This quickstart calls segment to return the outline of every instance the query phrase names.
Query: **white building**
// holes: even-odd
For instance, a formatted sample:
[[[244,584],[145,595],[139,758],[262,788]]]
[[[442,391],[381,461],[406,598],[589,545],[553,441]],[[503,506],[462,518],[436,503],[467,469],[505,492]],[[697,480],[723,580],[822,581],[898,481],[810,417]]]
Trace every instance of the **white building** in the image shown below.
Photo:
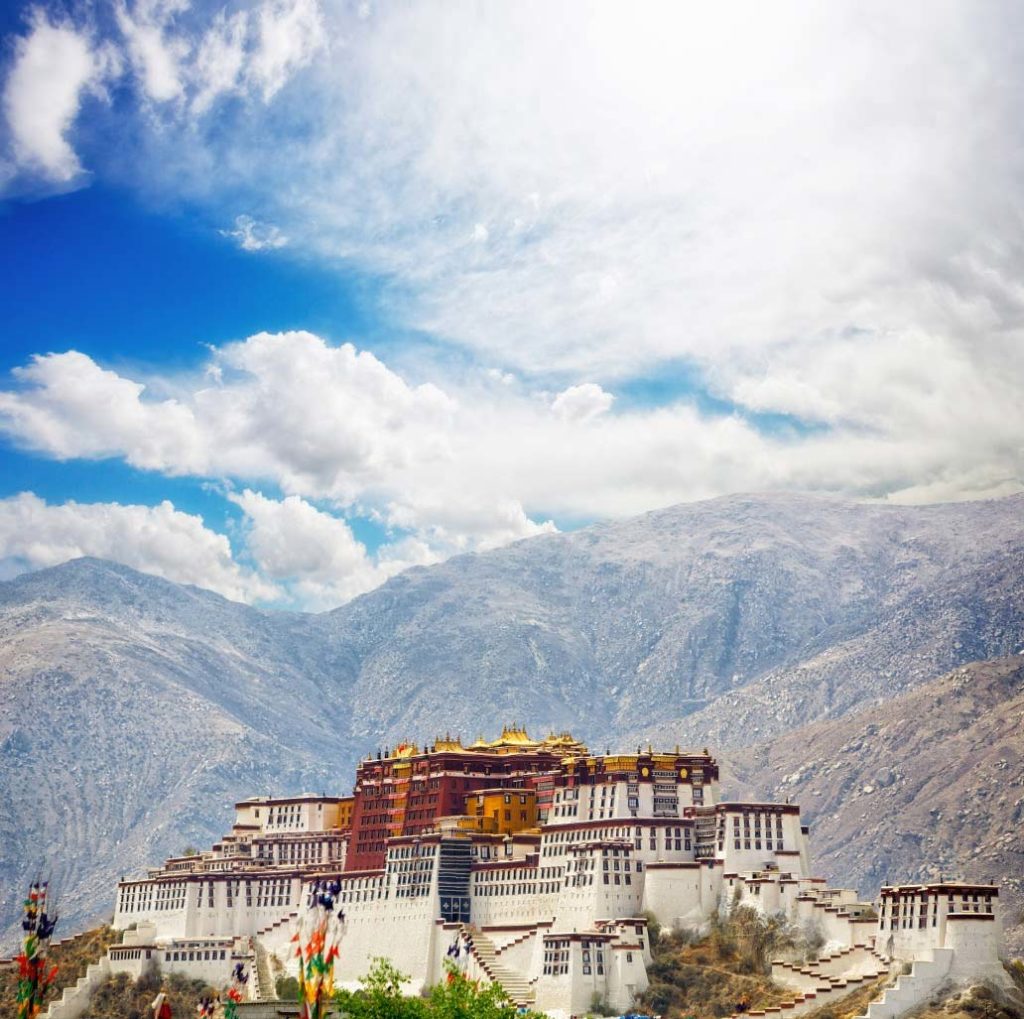
[[[949,948],[960,961],[952,973],[998,965],[999,931],[993,889],[946,893],[954,885],[929,886],[929,890],[883,889],[879,919],[851,890],[833,889],[811,874],[807,831],[794,804],[720,802],[716,763],[706,753],[682,757],[670,754],[569,758],[553,782],[548,774],[523,799],[521,818],[537,789],[547,790],[537,827],[501,832],[480,811],[494,789],[467,794],[467,814],[438,819],[428,831],[388,837],[381,867],[363,872],[344,869],[353,801],[345,798],[252,799],[238,804],[232,831],[207,853],[170,860],[144,877],[120,882],[114,924],[121,929],[133,926],[161,965],[211,979],[210,965],[250,953],[259,974],[259,993],[269,995],[273,962],[294,973],[292,929],[310,880],[338,879],[346,929],[335,979],[353,985],[377,956],[388,956],[416,989],[441,981],[453,941],[469,944],[468,975],[501,983],[515,1001],[555,1014],[582,1015],[596,998],[623,1012],[646,987],[650,949],[646,914],[667,928],[698,928],[739,903],[820,931],[830,953],[847,954],[864,972],[886,960],[917,960]],[[888,1011],[870,1019],[892,1019]]]

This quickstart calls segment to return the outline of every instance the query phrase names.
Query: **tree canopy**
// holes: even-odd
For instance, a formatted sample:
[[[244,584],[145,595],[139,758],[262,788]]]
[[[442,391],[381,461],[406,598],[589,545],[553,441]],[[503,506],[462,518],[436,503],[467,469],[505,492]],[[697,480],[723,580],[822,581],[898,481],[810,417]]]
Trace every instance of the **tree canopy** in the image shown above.
[[[426,997],[411,997],[402,993],[402,985],[408,978],[385,958],[376,958],[357,991],[340,990],[335,995],[335,1005],[339,1011],[355,1019],[517,1019],[524,1016],[528,1019],[543,1019],[537,1012],[522,1013],[498,984],[486,984],[468,979],[452,965],[446,966],[446,978],[432,988]]]

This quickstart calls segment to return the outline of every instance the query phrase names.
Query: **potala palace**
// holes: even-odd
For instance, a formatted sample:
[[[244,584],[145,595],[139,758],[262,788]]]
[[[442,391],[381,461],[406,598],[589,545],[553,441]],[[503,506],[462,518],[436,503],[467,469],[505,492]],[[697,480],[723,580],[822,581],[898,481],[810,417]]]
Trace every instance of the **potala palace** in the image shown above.
[[[955,883],[883,888],[875,903],[860,902],[853,891],[829,887],[811,872],[807,828],[796,804],[721,802],[717,761],[705,750],[594,755],[566,733],[535,741],[513,726],[492,742],[443,738],[426,747],[403,745],[366,758],[357,768],[353,795],[250,799],[237,804],[234,826],[210,851],[176,859],[117,886],[114,921],[126,938],[49,1012],[52,1019],[71,1019],[85,1008],[90,983],[111,972],[139,973],[155,965],[222,985],[235,961],[245,961],[254,974],[248,989],[254,1004],[274,997],[274,975],[295,970],[290,938],[310,880],[340,880],[345,926],[337,979],[355,983],[376,956],[385,956],[412,979],[412,991],[442,979],[449,950],[455,941],[468,948],[468,975],[501,984],[517,1003],[560,1016],[583,1015],[596,997],[625,1012],[648,983],[646,968],[651,958],[646,916],[666,927],[697,929],[741,903],[822,933],[826,953],[817,963],[774,966],[775,981],[793,988],[793,1000],[769,1012],[795,1015],[847,993],[853,985],[891,970],[903,974],[868,1011],[869,1019],[891,1019],[926,999],[942,984],[987,978],[1004,982],[997,887]]]

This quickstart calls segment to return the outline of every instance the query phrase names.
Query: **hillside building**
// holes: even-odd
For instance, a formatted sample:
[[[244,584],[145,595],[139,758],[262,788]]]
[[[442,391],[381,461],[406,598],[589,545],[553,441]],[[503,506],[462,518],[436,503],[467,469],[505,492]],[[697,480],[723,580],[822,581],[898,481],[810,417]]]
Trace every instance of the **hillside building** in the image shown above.
[[[290,937],[308,882],[321,877],[339,880],[346,928],[336,977],[355,983],[376,956],[387,955],[419,988],[442,979],[449,950],[455,941],[468,945],[469,975],[501,983],[515,1001],[556,1014],[583,1014],[596,996],[623,1012],[647,986],[648,914],[665,927],[701,928],[712,917],[742,903],[820,929],[830,948],[885,952],[888,959],[903,959],[953,942],[996,953],[993,889],[948,896],[941,885],[929,891],[883,888],[878,918],[852,891],[830,888],[811,871],[806,827],[795,804],[722,802],[717,761],[705,750],[595,755],[567,734],[532,740],[522,728],[508,726],[494,742],[446,737],[421,748],[407,743],[360,762],[352,797],[255,798],[236,804],[233,829],[207,852],[178,858],[118,886],[114,926],[132,930],[131,945],[171,970],[206,974],[212,951],[227,959],[249,950],[261,976],[253,983],[269,994],[271,958],[292,968]],[[975,927],[987,924],[995,938],[986,949]]]

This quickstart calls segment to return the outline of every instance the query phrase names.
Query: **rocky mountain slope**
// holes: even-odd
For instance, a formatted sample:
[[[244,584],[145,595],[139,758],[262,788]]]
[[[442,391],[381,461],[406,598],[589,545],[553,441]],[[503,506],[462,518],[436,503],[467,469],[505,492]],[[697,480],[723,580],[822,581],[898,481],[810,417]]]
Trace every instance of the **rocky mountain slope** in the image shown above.
[[[829,877],[856,885],[865,894],[873,894],[883,881],[927,881],[945,876],[1002,883],[1004,920],[1017,951],[1024,951],[1024,692],[1024,655],[966,665],[885,703],[839,719],[811,724],[761,746],[737,751],[728,763],[734,790],[757,797],[790,798],[801,805],[811,825],[814,865]]]
[[[324,625],[350,646],[360,665],[353,693],[359,736],[370,739],[418,720],[410,735],[447,727],[471,732],[494,713],[577,730],[596,742],[641,734],[666,721],[659,738],[734,747],[819,717],[845,711],[934,677],[963,662],[1014,652],[1024,644],[1024,497],[965,504],[909,508],[776,495],[731,497],[677,507],[572,534],[537,537],[482,556],[461,557],[428,569],[413,569],[324,618]]]
[[[344,668],[320,636],[311,637],[306,618],[262,613],[202,591],[180,587],[109,563],[81,560],[0,585],[0,828],[0,913],[5,925],[15,918],[28,876],[44,873],[55,882],[67,932],[78,922],[112,912],[111,879],[193,843],[205,846],[222,831],[233,801],[258,791],[332,787],[351,767],[346,700],[336,694]]]
[[[191,843],[207,843],[226,826],[232,800],[259,791],[348,790],[355,758],[383,743],[453,731],[472,737],[510,719],[539,728],[570,728],[597,748],[633,744],[640,736],[726,748],[755,743],[808,722],[862,709],[972,660],[1004,656],[1024,646],[1024,498],[910,509],[777,495],[732,497],[674,508],[572,534],[539,537],[493,552],[408,571],[339,610],[317,616],[260,611],[99,561],[81,560],[0,584],[0,797],[0,930],[12,919],[23,879],[43,869],[59,879],[69,923],[109,910],[113,879]]]

